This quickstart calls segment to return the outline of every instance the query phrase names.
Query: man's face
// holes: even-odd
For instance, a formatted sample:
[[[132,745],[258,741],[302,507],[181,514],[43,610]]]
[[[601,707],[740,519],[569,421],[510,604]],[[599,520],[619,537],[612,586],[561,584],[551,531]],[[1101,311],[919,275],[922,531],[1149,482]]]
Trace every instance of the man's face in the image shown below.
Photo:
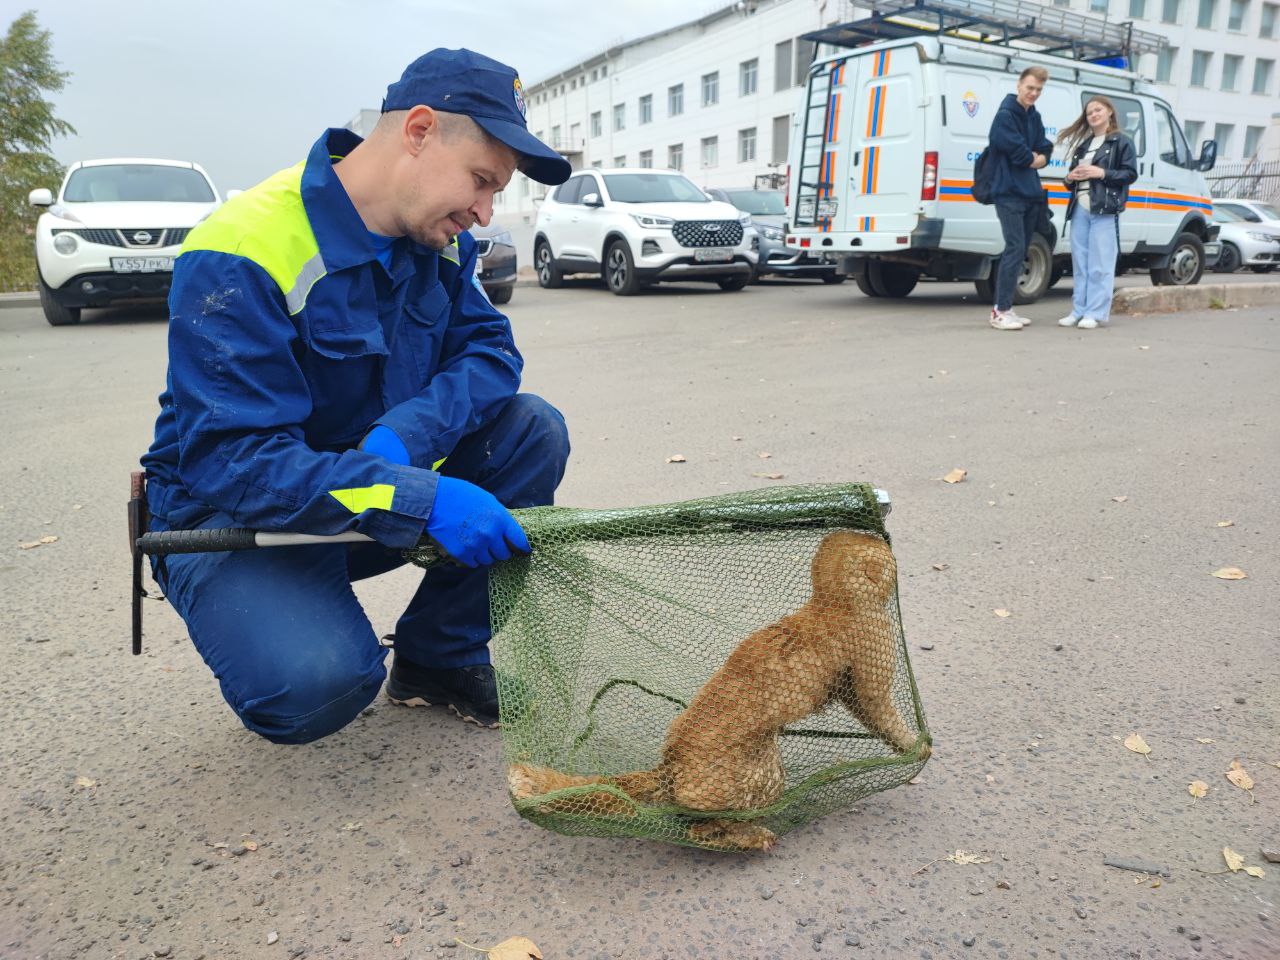
[[[420,150],[409,162],[407,170],[408,181],[401,191],[400,213],[402,232],[418,242],[433,249],[444,249],[458,234],[476,224],[487,225],[492,215],[494,195],[506,187],[516,168],[517,157],[514,151],[495,140],[455,131],[448,135],[438,123],[423,131]]]
[[[1025,108],[1032,106],[1038,99],[1043,90],[1043,82],[1031,74],[1019,80],[1017,87],[1017,101]]]

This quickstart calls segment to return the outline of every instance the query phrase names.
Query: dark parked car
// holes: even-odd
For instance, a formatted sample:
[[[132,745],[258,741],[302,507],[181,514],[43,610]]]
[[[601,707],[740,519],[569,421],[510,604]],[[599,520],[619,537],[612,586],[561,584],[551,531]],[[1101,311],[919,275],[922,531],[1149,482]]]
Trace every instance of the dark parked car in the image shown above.
[[[784,226],[786,222],[786,206],[784,194],[776,190],[736,189],[711,188],[705,191],[715,199],[726,201],[751,217],[752,224],[759,235],[759,253],[755,276],[759,278],[770,274],[789,277],[804,277],[821,280],[826,283],[841,283],[845,278],[834,265],[818,255],[785,246],[784,240]]]
[[[469,230],[478,243],[476,272],[486,293],[493,304],[500,305],[508,303],[511,299],[516,279],[517,263],[516,247],[511,234],[501,226],[491,221],[487,227],[475,226]]]

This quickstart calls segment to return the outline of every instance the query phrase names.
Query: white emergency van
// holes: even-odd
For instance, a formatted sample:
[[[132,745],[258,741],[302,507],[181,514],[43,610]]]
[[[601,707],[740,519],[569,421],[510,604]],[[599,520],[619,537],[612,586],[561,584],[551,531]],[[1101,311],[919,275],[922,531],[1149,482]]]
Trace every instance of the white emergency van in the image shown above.
[[[974,281],[981,296],[991,298],[1003,240],[994,207],[977,203],[971,196],[974,160],[985,147],[995,113],[1025,67],[1041,65],[1051,74],[1037,105],[1050,140],[1080,115],[1090,95],[1103,94],[1115,104],[1120,125],[1135,142],[1139,173],[1120,223],[1121,270],[1148,270],[1154,284],[1194,284],[1219,254],[1210,195],[1202,172],[1213,167],[1217,144],[1206,140],[1197,156],[1185,141],[1182,126],[1152,84],[1131,72],[1054,54],[919,30],[904,36],[871,42],[815,60],[793,128],[789,170],[787,244],[833,260],[869,296],[904,297],[921,278]],[[1063,221],[1069,195],[1064,183],[1070,145],[1056,145],[1050,165],[1040,171],[1053,216],[1053,236],[1035,236],[1015,292],[1015,304],[1034,302],[1070,267],[1070,246]],[[831,43],[836,30],[809,36]]]

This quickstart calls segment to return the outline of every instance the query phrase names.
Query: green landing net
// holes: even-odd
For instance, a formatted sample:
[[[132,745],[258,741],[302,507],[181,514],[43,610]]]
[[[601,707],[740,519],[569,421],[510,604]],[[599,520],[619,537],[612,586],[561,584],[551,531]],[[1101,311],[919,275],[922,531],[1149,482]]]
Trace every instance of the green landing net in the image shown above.
[[[896,570],[874,489],[864,484],[794,486],[640,508],[597,510],[544,507],[515,511],[534,552],[492,568],[489,580],[494,660],[499,682],[503,752],[513,802],[521,817],[565,834],[646,838],[719,850],[767,849],[785,831],[915,777],[929,756],[931,741],[907,654],[898,606]],[[409,559],[427,565],[433,557],[421,551]]]

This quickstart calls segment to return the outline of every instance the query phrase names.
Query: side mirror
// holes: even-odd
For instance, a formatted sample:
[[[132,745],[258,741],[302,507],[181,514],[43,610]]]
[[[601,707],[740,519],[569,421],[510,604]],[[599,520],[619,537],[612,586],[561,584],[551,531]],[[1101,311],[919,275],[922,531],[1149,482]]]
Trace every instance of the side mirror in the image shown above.
[[[599,194],[595,192],[591,192],[586,194],[582,197],[580,202],[586,206],[596,208],[603,207],[604,203]]]
[[[225,199],[229,200],[243,192],[241,189],[237,189],[233,188],[226,191],[225,195]]]
[[[51,191],[46,188],[38,188],[30,191],[28,199],[30,205],[40,207],[48,207],[52,205],[54,201]]]
[[[1215,167],[1216,159],[1217,145],[1215,140],[1207,140],[1202,143],[1201,153],[1197,165],[1197,169],[1203,172],[1211,170]]]

